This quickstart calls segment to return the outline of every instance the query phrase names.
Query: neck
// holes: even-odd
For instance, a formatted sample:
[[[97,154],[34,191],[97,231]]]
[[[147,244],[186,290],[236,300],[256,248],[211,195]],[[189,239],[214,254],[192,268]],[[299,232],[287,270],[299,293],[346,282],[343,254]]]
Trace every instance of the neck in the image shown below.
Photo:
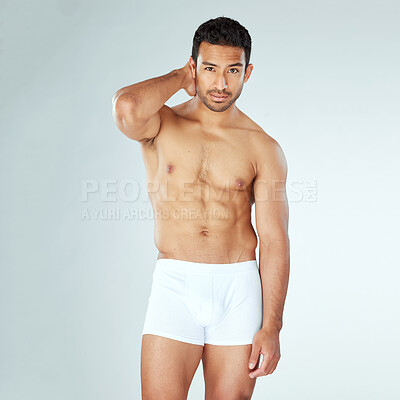
[[[216,112],[211,110],[207,107],[203,103],[198,96],[194,96],[188,103],[191,115],[197,119],[203,127],[212,128],[217,128],[233,124],[238,117],[240,112],[236,106],[236,101],[226,110],[221,112]]]

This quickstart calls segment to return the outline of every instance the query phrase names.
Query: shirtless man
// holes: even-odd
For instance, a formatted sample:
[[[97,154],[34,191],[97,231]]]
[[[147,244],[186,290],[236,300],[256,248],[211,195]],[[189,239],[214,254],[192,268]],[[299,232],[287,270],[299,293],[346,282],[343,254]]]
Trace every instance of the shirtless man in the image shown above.
[[[280,358],[279,334],[282,327],[282,317],[289,276],[288,204],[285,189],[287,173],[286,160],[280,145],[239,109],[235,103],[252,72],[253,65],[249,64],[251,41],[248,31],[236,21],[224,16],[202,23],[194,35],[192,53],[186,65],[167,74],[125,87],[116,92],[113,99],[113,117],[119,129],[128,137],[139,142],[146,169],[148,191],[155,217],[155,243],[159,251],[143,332],[141,354],[141,378],[142,400],[186,400],[192,379],[201,359],[203,363],[206,400],[229,400],[250,399],[254,390],[256,378],[273,373]],[[166,106],[165,101],[182,88],[191,96],[190,100],[173,107]],[[257,236],[251,222],[251,210],[253,203],[259,242],[259,268],[256,259]]]

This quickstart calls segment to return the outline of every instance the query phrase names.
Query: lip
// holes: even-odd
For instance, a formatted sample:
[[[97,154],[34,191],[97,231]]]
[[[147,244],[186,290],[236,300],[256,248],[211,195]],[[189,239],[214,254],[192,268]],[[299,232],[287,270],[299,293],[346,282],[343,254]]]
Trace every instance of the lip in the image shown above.
[[[210,95],[214,101],[218,102],[222,102],[228,98],[228,96],[215,96],[211,94]]]

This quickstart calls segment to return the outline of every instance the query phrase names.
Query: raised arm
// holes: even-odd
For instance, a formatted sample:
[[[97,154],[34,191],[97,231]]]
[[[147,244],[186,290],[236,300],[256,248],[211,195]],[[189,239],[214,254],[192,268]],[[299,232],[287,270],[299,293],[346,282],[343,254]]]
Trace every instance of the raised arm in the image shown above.
[[[150,140],[155,138],[159,132],[162,120],[172,114],[172,110],[164,104],[171,96],[181,89],[184,88],[188,94],[194,95],[194,82],[193,75],[188,62],[185,67],[171,71],[170,73],[143,81],[120,89],[115,93],[112,100],[113,108],[113,117],[120,131],[133,140],[142,141]]]

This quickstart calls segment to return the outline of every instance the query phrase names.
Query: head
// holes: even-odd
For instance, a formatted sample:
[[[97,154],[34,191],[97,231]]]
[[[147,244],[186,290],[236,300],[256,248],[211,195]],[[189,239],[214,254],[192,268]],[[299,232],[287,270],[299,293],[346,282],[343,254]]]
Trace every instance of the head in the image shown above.
[[[237,99],[240,95],[244,84],[249,79],[253,66],[250,62],[251,46],[251,38],[246,28],[236,21],[227,17],[220,17],[207,21],[198,27],[194,35],[191,58],[190,62],[196,85],[196,93],[203,103],[212,111],[221,112],[229,108]],[[212,96],[212,95],[225,96],[219,99]]]

